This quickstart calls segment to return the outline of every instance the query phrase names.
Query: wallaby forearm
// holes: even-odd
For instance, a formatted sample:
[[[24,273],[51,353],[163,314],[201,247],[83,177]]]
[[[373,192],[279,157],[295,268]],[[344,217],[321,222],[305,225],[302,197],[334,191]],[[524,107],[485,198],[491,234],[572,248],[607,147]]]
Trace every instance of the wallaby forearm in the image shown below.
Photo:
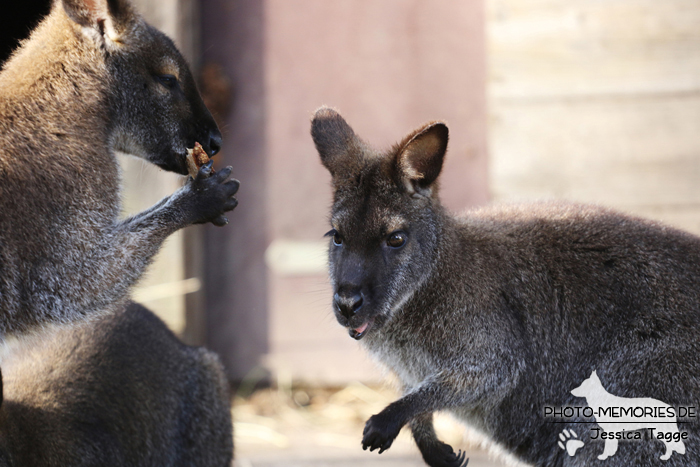
[[[76,310],[88,312],[96,306],[102,306],[125,295],[133,284],[138,281],[166,238],[178,230],[193,223],[182,206],[183,200],[190,192],[188,184],[172,195],[163,199],[150,208],[115,224],[106,231],[104,235],[82,264],[76,264],[75,274],[80,280],[76,281],[82,287],[73,289],[71,302],[76,305]]]
[[[399,399],[386,407],[378,416],[393,420],[393,424],[399,424],[403,426],[416,417],[427,414],[456,407],[468,407],[473,406],[482,399],[489,388],[485,388],[483,375],[475,373],[461,373],[452,371],[439,373],[427,379],[415,388],[409,391]]]
[[[34,250],[32,258],[21,257],[20,249],[0,253],[0,264],[6,284],[0,283],[0,331],[4,334],[22,331],[43,321],[66,321],[95,312],[127,296],[130,287],[137,282],[166,238],[177,230],[193,223],[208,220],[220,215],[221,204],[212,203],[211,199],[224,199],[223,208],[229,210],[238,202],[231,196],[238,189],[238,181],[227,180],[231,169],[225,168],[213,175],[204,174],[196,180],[191,180],[184,186],[149,209],[121,221],[116,220],[101,227],[94,223],[83,223],[80,229],[68,234],[49,237]],[[108,217],[103,213],[94,212],[84,217],[95,219]],[[76,221],[71,224],[81,225]]]
[[[402,427],[417,416],[432,414],[434,411],[466,404],[475,397],[468,389],[464,383],[457,383],[456,375],[441,374],[428,379],[396,401],[392,403],[379,413],[371,417],[366,424],[364,432],[363,447],[372,449],[379,448],[381,452],[389,447]],[[455,388],[455,383],[459,384],[459,388]]]
[[[3,316],[0,326],[4,334],[23,330],[46,319],[64,321],[77,315],[82,316],[100,309],[126,296],[130,287],[138,280],[167,237],[186,224],[177,208],[168,205],[170,196],[144,212],[100,229],[98,238],[85,238],[84,234],[72,239],[74,243],[66,244],[65,239],[46,248],[46,253],[28,265],[19,260],[4,263],[6,280],[13,278],[14,286],[5,288],[5,294],[0,294]],[[62,254],[50,254],[54,251]],[[18,267],[15,273],[10,273]]]
[[[464,465],[464,456],[454,453],[452,448],[438,440],[432,427],[432,415],[435,411],[456,409],[470,411],[485,403],[492,403],[494,397],[503,397],[518,383],[519,363],[516,359],[503,358],[479,362],[464,361],[460,364],[439,363],[444,369],[427,377],[424,381],[412,388],[408,388],[404,396],[387,406],[384,410],[370,418],[366,424],[363,436],[363,448],[373,450],[378,448],[380,453],[389,448],[403,426],[410,423],[421,452],[429,465],[435,465],[429,460],[437,456],[449,459],[449,465],[460,466]],[[491,354],[496,356],[501,353],[494,349]],[[487,353],[475,351],[475,354],[482,355]]]

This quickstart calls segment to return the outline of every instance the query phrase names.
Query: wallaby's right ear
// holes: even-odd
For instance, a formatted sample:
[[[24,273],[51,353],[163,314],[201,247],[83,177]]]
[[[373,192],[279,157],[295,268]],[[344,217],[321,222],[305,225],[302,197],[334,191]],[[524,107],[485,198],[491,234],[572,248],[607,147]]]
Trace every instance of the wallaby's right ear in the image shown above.
[[[83,27],[91,28],[97,31],[103,39],[113,42],[118,42],[120,36],[128,26],[134,17],[134,11],[127,0],[59,0],[70,19]]]
[[[315,112],[311,126],[311,134],[323,164],[330,172],[334,179],[351,176],[360,163],[362,156],[362,143],[352,129],[336,110],[326,107],[321,107]]]
[[[432,187],[441,171],[448,144],[448,129],[444,122],[430,122],[407,136],[397,147],[396,164],[399,179],[409,193],[416,193],[430,196],[434,191]]]

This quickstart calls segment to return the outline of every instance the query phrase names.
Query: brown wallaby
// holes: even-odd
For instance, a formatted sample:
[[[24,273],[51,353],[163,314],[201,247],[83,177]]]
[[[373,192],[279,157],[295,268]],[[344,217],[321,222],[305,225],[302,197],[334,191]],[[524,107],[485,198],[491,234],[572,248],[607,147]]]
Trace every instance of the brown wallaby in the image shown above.
[[[367,350],[397,375],[405,395],[366,422],[362,444],[365,449],[385,451],[407,423],[428,466],[465,466],[465,457],[437,439],[431,420],[434,411],[447,410],[520,460],[538,466],[579,466],[590,465],[621,466],[659,465],[661,455],[665,466],[700,465],[700,427],[697,420],[700,374],[700,238],[672,228],[597,207],[556,203],[479,209],[457,218],[440,205],[437,183],[448,143],[448,127],[442,122],[427,123],[386,152],[375,151],[358,138],[341,116],[330,108],[320,108],[313,119],[311,133],[322,162],[332,175],[334,198],[331,214],[330,269],[335,317]],[[596,418],[603,428],[607,411],[593,413],[592,406],[606,409],[624,399],[638,405],[650,399],[677,408],[678,426],[686,441],[667,440],[672,449],[664,454],[665,445],[646,432],[647,439],[634,441],[628,436],[640,431],[608,431],[597,437]],[[583,384],[595,371],[600,384],[589,390]],[[626,430],[638,430],[651,424],[621,425]],[[588,409],[581,413],[569,411],[575,407]]]
[[[220,149],[221,135],[211,115],[202,102],[189,69],[170,39],[143,21],[126,0],[55,0],[52,11],[13,55],[0,74],[0,335],[25,330],[41,322],[69,321],[89,313],[95,313],[124,298],[168,235],[192,223],[212,222],[220,226],[228,222],[222,215],[236,206],[237,180],[228,180],[230,167],[211,175],[211,162],[201,168],[197,177],[147,211],[120,221],[119,171],[115,150],[137,155],[169,171],[186,174],[186,151],[198,141],[211,156]]]
[[[3,359],[4,395],[0,409],[0,467],[93,466],[136,467],[164,467],[168,466],[227,467],[231,466],[233,442],[227,381],[217,356],[202,348],[190,347],[180,343],[159,319],[144,307],[133,304],[117,309],[112,313],[71,326],[55,326],[21,338]]]

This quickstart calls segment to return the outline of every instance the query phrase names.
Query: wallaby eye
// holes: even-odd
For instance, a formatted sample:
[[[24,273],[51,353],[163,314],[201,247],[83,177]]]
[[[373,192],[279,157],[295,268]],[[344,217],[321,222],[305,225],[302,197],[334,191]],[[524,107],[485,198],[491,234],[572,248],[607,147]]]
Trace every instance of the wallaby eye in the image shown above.
[[[176,85],[177,87],[178,82],[177,78],[173,75],[169,74],[164,74],[162,75],[156,75],[156,79],[159,83],[168,88],[171,89],[175,88]]]
[[[387,239],[386,243],[389,247],[394,248],[400,248],[404,246],[407,240],[407,234],[402,231],[398,231],[390,234]]]
[[[333,244],[336,246],[341,246],[343,242],[342,238],[335,228],[328,232],[323,236],[332,237],[333,239]]]

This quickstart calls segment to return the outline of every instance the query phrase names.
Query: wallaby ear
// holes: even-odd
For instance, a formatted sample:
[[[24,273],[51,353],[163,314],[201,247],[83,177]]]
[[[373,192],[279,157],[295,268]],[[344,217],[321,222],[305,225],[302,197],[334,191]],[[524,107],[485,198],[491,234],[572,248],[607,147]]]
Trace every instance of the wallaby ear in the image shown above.
[[[84,27],[94,28],[105,39],[114,42],[118,42],[120,36],[134,16],[134,11],[127,0],[60,0],[66,13],[71,20]]]
[[[410,193],[418,193],[430,195],[431,187],[438,177],[441,171],[448,142],[448,128],[443,122],[432,122],[425,125],[408,136],[399,144],[396,159],[396,164],[400,181]]]
[[[350,175],[358,165],[362,157],[361,150],[362,144],[352,129],[336,110],[328,107],[321,107],[315,113],[311,125],[311,135],[323,164],[330,172],[334,179]]]

